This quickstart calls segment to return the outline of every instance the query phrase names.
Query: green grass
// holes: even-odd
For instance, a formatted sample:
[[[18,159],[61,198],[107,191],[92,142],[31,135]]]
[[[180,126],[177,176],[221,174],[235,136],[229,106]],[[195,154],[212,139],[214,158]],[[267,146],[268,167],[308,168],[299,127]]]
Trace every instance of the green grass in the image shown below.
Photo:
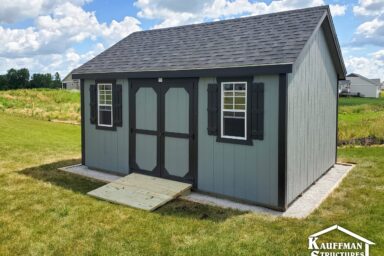
[[[80,121],[80,93],[76,91],[61,90],[55,89],[25,89],[21,90],[16,90],[0,91],[0,112],[19,115],[20,116],[30,116],[38,119],[52,121],[61,121],[79,123]]]
[[[0,91],[0,112],[21,116],[29,116],[38,119],[52,121],[60,121],[74,123],[80,123],[80,92],[63,90],[41,89],[27,89],[25,90],[18,90]],[[340,98],[339,105],[339,139],[342,141],[349,141],[353,139],[370,137],[375,136],[380,139],[384,139],[384,97],[378,99],[360,98]]]
[[[371,250],[371,255],[381,255],[384,250],[384,185],[384,147],[356,148],[344,148],[339,151],[341,160],[357,162],[357,167],[347,176],[338,189],[309,217],[303,220],[286,219],[207,206],[181,201],[172,202],[152,213],[113,204],[86,196],[87,192],[102,184],[58,171],[58,167],[80,162],[80,130],[78,126],[48,122],[0,113],[0,255],[251,255],[308,255],[307,244],[308,235],[335,224],[345,227],[375,242]],[[342,236],[337,233],[331,233],[338,237]]]
[[[347,140],[370,137],[374,136],[381,139],[384,139],[384,97],[376,99],[362,98],[340,98],[339,103],[339,140]]]

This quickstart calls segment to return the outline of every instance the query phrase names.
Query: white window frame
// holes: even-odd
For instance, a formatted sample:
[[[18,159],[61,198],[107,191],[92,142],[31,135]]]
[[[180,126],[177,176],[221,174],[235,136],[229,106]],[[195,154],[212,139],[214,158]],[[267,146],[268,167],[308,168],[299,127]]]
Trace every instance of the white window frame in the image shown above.
[[[112,83],[98,83],[97,86],[97,106],[98,126],[105,127],[113,127],[113,87]],[[106,85],[110,85],[111,87],[111,104],[100,104],[100,86],[104,86]],[[111,123],[110,125],[106,124],[101,124],[100,121],[100,106],[107,106],[111,107]]]
[[[221,122],[221,138],[233,139],[240,140],[247,140],[247,104],[248,104],[247,100],[248,94],[247,96],[248,87],[248,83],[245,81],[233,81],[227,82],[229,81],[225,82],[221,82],[221,96],[220,94],[221,100],[220,120]],[[224,86],[227,84],[236,84],[245,84],[245,91],[244,89],[245,95],[245,106],[244,110],[235,110],[237,109],[229,110],[225,110],[224,107]],[[232,136],[230,136],[224,135],[224,112],[237,112],[244,113],[244,137]],[[233,89],[234,95],[233,94],[234,100],[233,104],[235,104],[235,100],[236,96],[235,93],[235,89]]]

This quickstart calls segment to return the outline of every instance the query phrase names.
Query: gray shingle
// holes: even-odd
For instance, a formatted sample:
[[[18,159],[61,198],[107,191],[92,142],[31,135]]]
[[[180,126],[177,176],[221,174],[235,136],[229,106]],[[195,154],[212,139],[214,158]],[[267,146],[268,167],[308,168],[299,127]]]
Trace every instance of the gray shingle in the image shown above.
[[[316,7],[229,20],[169,28],[144,31],[133,33],[80,67],[73,72],[77,74],[100,73],[158,71],[204,69],[249,66],[258,66],[280,64],[292,64],[296,59],[324,14],[328,10],[327,6]]]

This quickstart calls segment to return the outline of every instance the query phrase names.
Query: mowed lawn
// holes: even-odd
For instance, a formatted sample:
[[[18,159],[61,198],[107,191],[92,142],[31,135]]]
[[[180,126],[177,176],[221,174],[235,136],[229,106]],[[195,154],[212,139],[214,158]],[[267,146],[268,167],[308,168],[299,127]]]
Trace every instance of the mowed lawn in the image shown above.
[[[152,213],[113,204],[86,196],[87,192],[102,184],[58,171],[58,167],[78,163],[80,156],[80,126],[48,122],[4,113],[0,114],[0,255],[309,255],[307,240],[309,235],[335,224],[343,226],[377,243],[371,249],[371,255],[382,255],[384,251],[384,147],[364,147],[344,148],[339,150],[340,160],[356,162],[357,166],[345,179],[337,190],[314,213],[304,220],[271,217],[266,215],[243,212],[200,205],[179,200],[168,204]],[[331,239],[342,239],[346,237],[334,231]]]

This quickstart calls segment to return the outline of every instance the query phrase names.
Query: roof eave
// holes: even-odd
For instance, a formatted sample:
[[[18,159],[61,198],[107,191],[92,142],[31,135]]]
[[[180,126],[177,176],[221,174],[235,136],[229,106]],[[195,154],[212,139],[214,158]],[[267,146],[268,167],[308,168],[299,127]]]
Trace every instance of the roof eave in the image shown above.
[[[347,72],[346,68],[342,54],[341,49],[338,38],[336,32],[332,17],[329,7],[327,9],[327,18],[329,27],[331,31],[331,35],[333,40],[334,46],[335,44],[338,59],[342,73],[339,74],[339,79],[341,80],[345,79]]]
[[[345,80],[346,76],[346,69],[344,61],[342,55],[339,42],[337,37],[333,23],[332,18],[329,7],[328,6],[323,15],[320,19],[316,27],[309,38],[307,42],[304,46],[296,59],[296,61],[298,60],[300,55],[303,54],[304,50],[307,46],[307,44],[311,43],[312,39],[321,28],[325,29],[324,30],[327,43],[331,52],[331,57],[337,71],[338,80]],[[333,45],[335,47],[330,47]]]
[[[221,76],[219,77],[234,76],[243,76],[263,74],[269,74],[292,73],[292,63],[288,63],[286,64],[267,65],[259,66],[247,66],[239,67],[217,68],[201,69],[179,70],[169,70],[149,71],[117,72],[95,73],[76,73],[76,70],[72,75],[72,79],[105,79],[112,78],[116,79],[139,78],[150,78],[165,77],[169,78],[192,77],[214,77]]]

